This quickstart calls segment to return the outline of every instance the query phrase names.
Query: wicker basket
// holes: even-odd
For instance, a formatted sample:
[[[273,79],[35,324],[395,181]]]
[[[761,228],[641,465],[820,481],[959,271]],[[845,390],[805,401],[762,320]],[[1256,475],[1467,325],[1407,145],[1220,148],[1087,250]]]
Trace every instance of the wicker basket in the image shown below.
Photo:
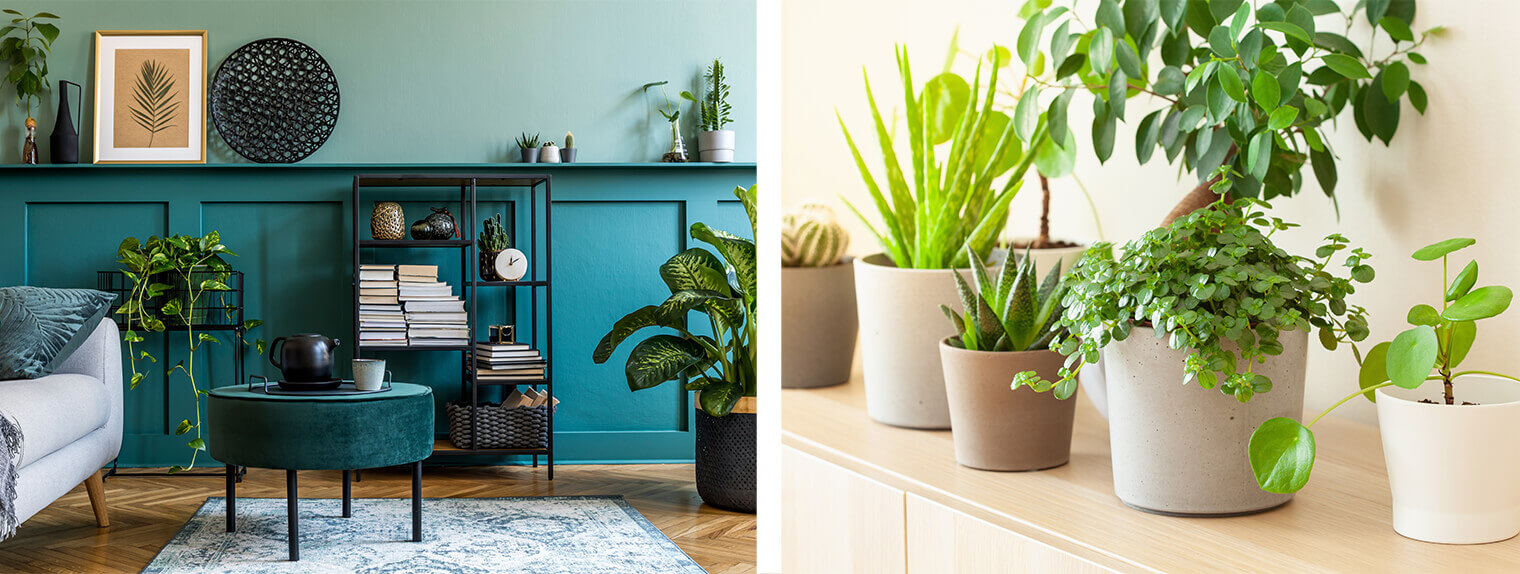
[[[480,436],[479,443],[473,447],[483,449],[543,449],[548,447],[548,406],[503,408],[500,404],[480,403],[476,407]],[[446,406],[450,424],[449,440],[456,448],[471,449],[471,408],[467,402],[450,402]]]

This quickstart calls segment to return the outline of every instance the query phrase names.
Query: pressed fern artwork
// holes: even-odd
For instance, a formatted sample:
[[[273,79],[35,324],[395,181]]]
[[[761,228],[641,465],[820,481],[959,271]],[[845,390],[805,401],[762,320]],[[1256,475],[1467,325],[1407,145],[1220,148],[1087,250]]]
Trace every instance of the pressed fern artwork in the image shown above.
[[[179,103],[176,99],[175,82],[167,66],[160,64],[158,60],[151,59],[143,62],[136,78],[133,93],[134,104],[128,109],[134,121],[149,133],[148,147],[153,147],[154,137],[159,133],[175,126],[179,116]]]

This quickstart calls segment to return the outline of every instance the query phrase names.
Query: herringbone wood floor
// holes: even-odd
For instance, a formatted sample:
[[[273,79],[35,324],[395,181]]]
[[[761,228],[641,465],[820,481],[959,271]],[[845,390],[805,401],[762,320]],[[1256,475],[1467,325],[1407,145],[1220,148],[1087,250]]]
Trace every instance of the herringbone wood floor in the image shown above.
[[[424,497],[488,497],[565,495],[621,495],[703,567],[713,574],[751,573],[755,571],[756,517],[703,506],[695,490],[692,465],[557,466],[555,481],[546,480],[544,470],[517,466],[477,467],[424,467]],[[22,525],[15,537],[0,543],[0,572],[137,572],[150,561],[208,496],[225,496],[225,484],[220,478],[116,478],[104,482],[112,526],[98,529],[82,485]],[[410,472],[404,468],[366,470],[354,488],[355,498],[410,497]],[[239,497],[285,497],[284,471],[251,468],[238,488]],[[342,495],[339,471],[302,471],[298,479],[302,498],[337,498]]]

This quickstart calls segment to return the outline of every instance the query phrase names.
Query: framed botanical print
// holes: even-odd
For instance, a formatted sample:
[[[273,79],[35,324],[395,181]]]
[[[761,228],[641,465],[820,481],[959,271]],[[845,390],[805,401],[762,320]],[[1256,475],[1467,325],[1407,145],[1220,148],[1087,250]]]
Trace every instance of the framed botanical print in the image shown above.
[[[206,137],[206,107],[207,33],[203,31],[96,31],[95,36],[95,102],[94,163],[205,163]]]

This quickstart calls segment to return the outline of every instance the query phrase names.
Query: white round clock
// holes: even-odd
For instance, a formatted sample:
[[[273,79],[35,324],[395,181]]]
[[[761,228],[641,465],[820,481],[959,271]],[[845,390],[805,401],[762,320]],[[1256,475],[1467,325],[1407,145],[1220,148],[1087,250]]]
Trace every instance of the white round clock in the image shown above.
[[[498,274],[506,281],[518,281],[527,274],[528,266],[526,255],[518,249],[507,249],[497,254],[495,261],[495,268]]]

